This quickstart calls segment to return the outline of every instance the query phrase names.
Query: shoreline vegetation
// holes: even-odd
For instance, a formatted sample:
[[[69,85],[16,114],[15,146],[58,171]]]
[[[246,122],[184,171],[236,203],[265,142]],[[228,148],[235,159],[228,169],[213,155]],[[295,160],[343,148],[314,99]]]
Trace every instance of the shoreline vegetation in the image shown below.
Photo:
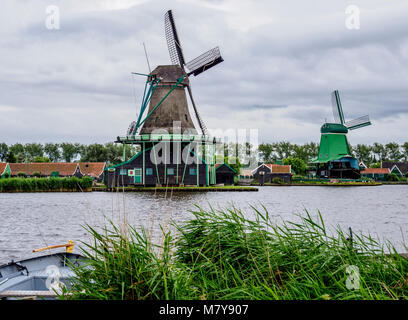
[[[76,178],[78,177],[61,178],[52,177],[48,178],[14,178],[0,179],[0,193],[34,192],[88,192],[92,191],[92,186],[93,182],[92,178],[88,177]]]
[[[150,187],[120,187],[108,188],[105,186],[94,186],[91,191],[97,191],[106,192],[111,191],[134,192],[170,192],[168,191],[175,192],[199,192],[203,191],[214,192],[224,192],[233,191],[242,192],[247,191],[254,192],[258,191],[258,188],[251,186],[237,186],[231,185],[233,186],[207,186],[203,187],[191,186],[172,186]]]
[[[108,188],[104,185],[94,185],[92,178],[88,177],[79,178],[75,177],[57,178],[51,177],[49,178],[14,178],[0,179],[0,193],[19,193],[42,192],[115,192],[119,191],[126,192],[255,192],[259,191],[258,187],[260,186],[259,182],[254,182],[248,184],[225,186],[207,186],[203,187],[191,186],[168,186],[146,187],[141,186],[131,187],[120,187]],[[304,186],[348,187],[369,186],[394,185],[408,185],[408,182],[381,182],[369,181],[365,182],[357,181],[358,182],[348,181],[329,182],[323,181],[293,181],[289,183],[282,182],[273,183],[264,183],[263,186],[287,187]]]
[[[306,212],[295,222],[288,221],[277,224],[273,222],[266,208],[261,211],[253,207],[253,218],[248,219],[242,211],[233,207],[221,210],[205,210],[197,206],[190,212],[194,215],[189,221],[169,224],[176,231],[171,231],[168,225],[160,227],[162,234],[161,241],[152,242],[152,230],[143,229],[139,231],[126,223],[126,218],[119,226],[111,222],[99,229],[85,226],[91,237],[90,243],[82,243],[81,252],[88,260],[85,266],[71,266],[75,274],[71,288],[63,291],[59,299],[135,300],[277,300],[396,300],[408,298],[408,259],[389,243],[381,244],[370,236],[348,233],[344,233],[339,227],[333,232],[329,232],[320,213],[315,217]]]
[[[37,192],[114,192],[118,191],[127,192],[221,192],[258,192],[259,182],[254,181],[249,185],[213,186],[200,187],[194,186],[184,186],[130,187],[120,187],[108,188],[104,185],[93,185],[93,180],[89,177],[84,177],[80,178],[74,177],[58,178],[60,177],[40,178],[14,178],[0,179],[0,193],[14,193]],[[322,186],[345,187],[370,186],[393,185],[408,185],[407,182],[388,182],[362,181],[337,181],[333,182],[327,181],[300,181],[292,180],[290,184],[282,181],[274,183],[264,183],[263,186],[282,186],[286,187],[297,186]]]

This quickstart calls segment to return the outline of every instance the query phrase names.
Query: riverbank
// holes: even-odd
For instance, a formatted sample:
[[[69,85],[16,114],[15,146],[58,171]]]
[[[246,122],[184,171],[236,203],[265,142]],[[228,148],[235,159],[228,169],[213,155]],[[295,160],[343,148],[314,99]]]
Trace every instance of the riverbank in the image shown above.
[[[257,192],[258,188],[254,187],[242,186],[220,186],[198,187],[187,187],[189,186],[181,187],[124,187],[108,188],[104,186],[96,186],[92,187],[92,191],[101,192],[115,191],[124,192]]]
[[[254,210],[255,218],[249,221],[241,210],[235,208],[215,210],[204,210],[197,207],[192,211],[194,218],[175,225],[176,233],[170,233],[168,226],[161,226],[162,236],[160,243],[152,243],[152,238],[147,229],[138,232],[136,226],[111,224],[97,230],[88,226],[88,231],[94,240],[82,250],[82,254],[89,259],[89,268],[73,267],[76,275],[72,288],[60,297],[65,299],[123,300],[316,300],[408,300],[408,284],[405,277],[408,272],[408,260],[390,245],[382,247],[370,235],[354,234],[337,229],[333,234],[326,229],[322,214],[314,217],[307,212],[296,222],[287,221],[278,225],[273,222],[267,210]]]
[[[12,178],[0,179],[0,193],[14,193],[47,192],[88,192],[92,191],[92,178],[88,177],[76,178],[78,177],[72,177],[60,178],[53,177],[49,178]]]
[[[355,181],[357,182],[349,181],[340,181],[336,182],[322,181],[292,181],[289,183],[282,182],[280,183],[264,183],[263,186],[284,186],[288,187],[293,186],[321,186],[346,187],[351,186],[349,187],[364,186],[380,186],[386,184],[406,184],[408,185],[407,183],[389,183],[370,181],[366,182],[362,181]],[[260,186],[259,183],[254,183],[254,182],[250,185],[253,186]]]
[[[289,184],[283,184],[265,183],[264,186],[314,186],[335,187],[348,187],[369,186],[380,186],[384,184],[380,182],[370,183],[360,182],[352,183],[348,182],[342,183],[341,182],[337,183],[312,183],[308,182],[302,183],[297,182],[293,182]]]

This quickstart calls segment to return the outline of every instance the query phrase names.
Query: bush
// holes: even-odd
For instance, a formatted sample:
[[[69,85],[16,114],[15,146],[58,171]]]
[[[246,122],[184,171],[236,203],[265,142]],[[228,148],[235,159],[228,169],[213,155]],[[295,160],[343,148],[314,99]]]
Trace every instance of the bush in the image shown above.
[[[19,178],[0,179],[0,192],[18,192],[53,191],[60,191],[64,190],[71,191],[85,191],[89,190],[92,186],[92,178],[88,177],[79,178],[75,177],[63,178],[56,178],[52,177],[48,178],[25,178],[17,177]]]
[[[37,171],[35,172],[34,172],[32,176],[35,177],[41,177],[41,173]]]
[[[20,172],[22,171],[18,172],[17,176],[20,177],[27,177],[27,174],[24,172]]]
[[[277,184],[285,184],[285,181],[281,178],[276,177],[272,179],[272,183]]]
[[[394,173],[392,173],[388,175],[387,180],[388,181],[399,181],[399,177]]]

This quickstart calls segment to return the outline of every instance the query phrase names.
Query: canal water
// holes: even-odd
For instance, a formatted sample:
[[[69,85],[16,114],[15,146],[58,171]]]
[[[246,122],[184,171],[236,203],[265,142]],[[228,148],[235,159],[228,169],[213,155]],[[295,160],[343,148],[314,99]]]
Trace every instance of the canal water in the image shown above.
[[[125,221],[139,228],[143,226],[152,233],[154,239],[160,239],[159,225],[168,227],[171,220],[180,222],[193,217],[189,211],[196,205],[206,208],[225,208],[233,206],[240,209],[251,218],[253,214],[252,206],[259,208],[266,207],[273,220],[280,224],[283,220],[295,221],[307,210],[314,216],[320,211],[327,226],[333,229],[339,225],[344,231],[351,227],[353,231],[371,235],[381,241],[390,240],[399,251],[407,252],[408,236],[408,187],[401,185],[386,185],[371,187],[283,187],[259,187],[259,192],[227,192],[185,193],[153,193],[147,192],[137,193],[103,192],[81,193],[0,193],[0,264],[15,260],[34,256],[31,250],[49,245],[61,244],[73,239],[77,243],[74,252],[78,252],[79,241],[90,242],[90,237],[84,226],[89,225],[98,227],[106,225],[109,220],[119,223]]]

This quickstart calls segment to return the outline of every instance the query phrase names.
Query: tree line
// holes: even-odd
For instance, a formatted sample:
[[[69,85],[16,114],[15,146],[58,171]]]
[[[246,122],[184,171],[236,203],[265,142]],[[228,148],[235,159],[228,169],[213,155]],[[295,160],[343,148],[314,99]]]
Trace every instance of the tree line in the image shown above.
[[[121,163],[123,159],[123,149],[121,145],[110,142],[105,144],[98,144],[98,143],[86,145],[78,143],[62,142],[64,143],[28,143],[24,144],[20,143],[9,145],[5,143],[0,143],[0,161],[12,163],[20,162],[71,162],[75,161],[88,162],[107,162],[109,165]],[[277,160],[292,159],[300,159],[307,164],[318,154],[319,144],[312,142],[301,145],[292,143],[285,141],[273,143],[263,143],[259,145],[257,151],[254,146],[248,143],[244,144],[236,144],[232,143],[224,145],[225,156],[232,155],[248,155],[260,162],[273,162]],[[369,166],[377,164],[382,161],[408,161],[408,142],[401,144],[391,142],[386,144],[376,143],[371,145],[359,144],[350,147],[352,155]],[[133,156],[139,151],[137,147],[128,145],[126,148],[126,158],[128,159]],[[248,159],[240,159],[242,164],[248,163]]]
[[[122,145],[113,143],[99,144],[98,143],[86,145],[77,143],[62,142],[64,143],[47,143],[43,144],[39,143],[28,143],[24,144],[20,143],[9,145],[5,143],[0,143],[0,162],[18,163],[27,162],[72,162],[76,161],[85,162],[106,162],[109,164],[117,164],[123,161],[123,149]],[[136,154],[138,150],[133,146],[126,146],[126,158],[128,159]]]
[[[397,162],[404,161],[408,161],[408,141],[400,145],[394,141],[386,144],[374,143],[372,145],[358,144],[350,147],[352,155],[362,162],[369,166],[377,164],[382,161],[392,161]],[[258,145],[258,149],[260,161],[269,162],[279,159],[296,158],[300,159],[307,163],[309,163],[312,159],[318,155],[319,148],[319,144],[313,142],[302,145],[293,144],[289,142],[278,142],[276,143],[266,143]]]

